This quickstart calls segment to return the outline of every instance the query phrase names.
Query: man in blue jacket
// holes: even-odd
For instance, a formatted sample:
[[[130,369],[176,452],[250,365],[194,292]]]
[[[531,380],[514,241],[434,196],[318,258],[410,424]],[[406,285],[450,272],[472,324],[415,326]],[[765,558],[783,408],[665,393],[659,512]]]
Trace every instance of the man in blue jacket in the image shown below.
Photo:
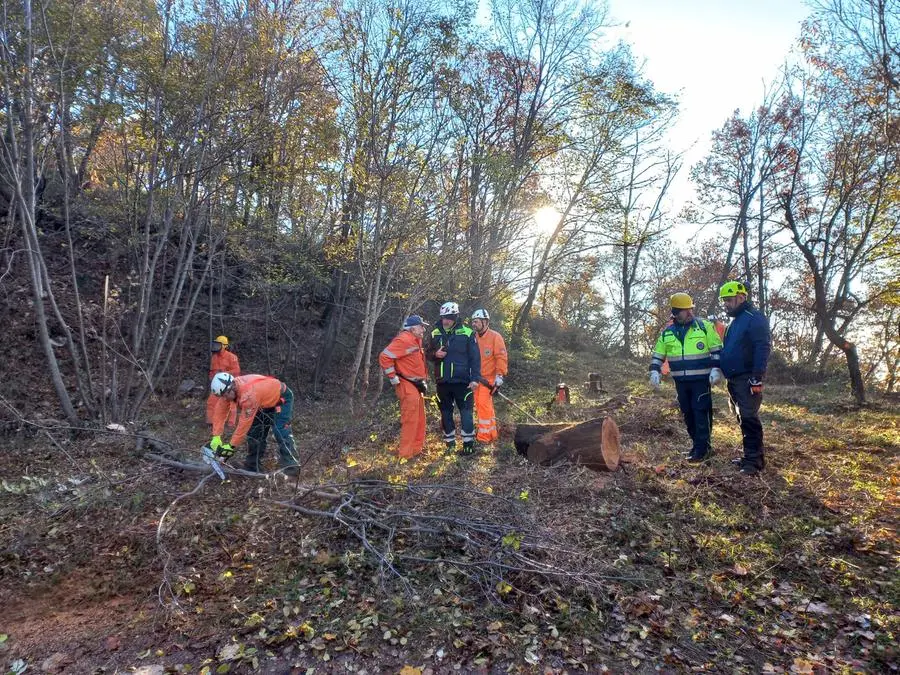
[[[475,429],[473,416],[474,402],[474,391],[479,385],[481,378],[480,353],[473,330],[459,322],[459,308],[456,302],[447,302],[440,307],[440,318],[432,332],[430,342],[426,350],[426,357],[435,363],[434,373],[440,410],[443,439],[448,449],[453,450],[456,446],[456,430],[453,414],[454,402],[460,411],[463,446],[462,453],[469,454],[475,452]]]
[[[748,301],[747,287],[739,281],[728,281],[721,287],[719,296],[732,320],[725,333],[719,364],[727,380],[730,407],[736,414],[740,425],[743,441],[743,457],[735,461],[743,475],[756,475],[765,468],[762,425],[758,414],[762,400],[763,382],[771,349],[771,341],[768,319]]]

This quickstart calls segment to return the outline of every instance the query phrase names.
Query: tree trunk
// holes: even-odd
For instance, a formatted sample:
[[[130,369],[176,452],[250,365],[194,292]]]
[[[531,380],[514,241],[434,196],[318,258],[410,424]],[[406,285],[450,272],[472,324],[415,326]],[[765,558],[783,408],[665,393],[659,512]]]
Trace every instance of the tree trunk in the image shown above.
[[[574,464],[580,464],[597,471],[616,471],[620,461],[620,432],[612,417],[599,418],[576,424],[551,424],[547,425],[525,424],[517,426],[514,442],[517,450],[535,464],[548,465],[567,459]]]
[[[34,98],[33,69],[35,65],[32,28],[32,3],[27,0],[23,3],[24,19],[25,53],[23,72],[23,94],[21,106],[22,135],[21,139],[22,157],[14,150],[11,154],[11,162],[13,166],[16,194],[28,261],[39,341],[46,358],[51,381],[67,420],[75,427],[79,420],[65,385],[50,339],[45,299],[51,297],[52,289],[45,286],[42,274],[44,263],[38,236],[35,181],[35,128],[33,104]],[[13,123],[9,120],[7,131],[13,136]],[[15,148],[15,137],[11,146]]]
[[[757,264],[757,308],[762,314],[767,314],[767,301],[765,285],[764,262],[764,226],[765,222],[764,207],[764,191],[761,187],[760,194],[759,215],[757,235],[758,239]]]
[[[628,235],[626,230],[626,238],[622,248],[622,263],[621,267],[622,279],[622,298],[623,354],[626,356],[632,356],[632,324],[633,320],[632,305],[632,288],[629,261],[629,243],[627,240]]]
[[[858,405],[865,405],[866,401],[865,386],[862,375],[859,358],[856,345],[846,340],[841,347],[845,354],[850,378],[851,391]]]

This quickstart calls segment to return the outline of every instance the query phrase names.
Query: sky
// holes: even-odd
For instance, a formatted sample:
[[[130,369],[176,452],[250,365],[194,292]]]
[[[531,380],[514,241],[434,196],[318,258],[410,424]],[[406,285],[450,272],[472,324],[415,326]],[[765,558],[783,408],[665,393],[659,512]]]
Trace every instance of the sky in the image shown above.
[[[608,37],[630,43],[637,61],[644,60],[644,73],[660,91],[679,94],[680,118],[670,137],[673,150],[688,150],[678,184],[672,189],[675,212],[683,202],[694,197],[688,179],[689,168],[707,153],[711,131],[720,127],[737,107],[746,112],[762,100],[765,85],[772,82],[800,36],[800,24],[812,12],[803,0],[608,0],[611,18],[621,26],[607,30]]]

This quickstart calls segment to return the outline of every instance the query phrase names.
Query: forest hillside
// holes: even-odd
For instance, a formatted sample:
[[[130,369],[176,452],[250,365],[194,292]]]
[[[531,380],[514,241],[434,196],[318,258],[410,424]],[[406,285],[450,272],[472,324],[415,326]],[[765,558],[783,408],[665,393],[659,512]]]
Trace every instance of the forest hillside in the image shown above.
[[[210,0],[40,2],[17,0],[0,13],[0,437],[0,664],[10,672],[321,672],[894,672],[897,668],[898,377],[900,368],[900,7],[880,0],[815,0],[794,44],[751,108],[735,110],[709,130],[700,160],[671,140],[683,110],[677,93],[657,87],[630,45],[613,38],[616,20],[604,2],[491,0],[486,3],[367,0],[323,2]]]

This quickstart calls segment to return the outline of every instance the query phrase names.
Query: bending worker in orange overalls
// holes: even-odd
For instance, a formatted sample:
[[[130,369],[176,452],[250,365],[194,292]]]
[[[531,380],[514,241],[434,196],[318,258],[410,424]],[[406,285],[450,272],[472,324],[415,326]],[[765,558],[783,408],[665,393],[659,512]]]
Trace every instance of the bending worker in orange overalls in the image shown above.
[[[229,348],[229,341],[226,336],[220,335],[211,342],[211,356],[208,377],[208,382],[212,382],[213,377],[220,372],[226,372],[236,377],[240,375],[240,366],[238,357]],[[208,397],[206,409],[206,424],[213,424],[213,412],[218,398],[210,392]],[[235,412],[233,406],[229,418],[230,425],[235,426]]]
[[[209,446],[217,456],[227,459],[233,455],[237,446],[247,439],[248,451],[245,468],[250,471],[260,471],[270,428],[274,433],[279,449],[281,467],[287,475],[298,475],[298,461],[291,429],[293,394],[287,385],[274,377],[256,374],[251,374],[235,377],[222,371],[214,376],[211,385],[211,393],[217,397],[217,403],[214,409],[212,437]],[[232,401],[237,403],[238,422],[229,443],[224,443],[221,438]]]
[[[401,422],[401,431],[398,452],[400,458],[411,458],[423,452],[425,436],[425,413],[424,394],[427,390],[426,378],[427,374],[422,342],[427,323],[418,315],[411,315],[404,322],[402,330],[379,355],[379,365],[394,388],[400,404]]]
[[[471,322],[476,334],[476,340],[481,356],[481,371],[482,381],[486,386],[475,389],[475,409],[477,424],[476,440],[480,443],[492,443],[499,437],[493,402],[493,396],[503,383],[508,371],[508,355],[504,340],[498,332],[489,328],[490,317],[486,309],[476,309],[471,316]]]

